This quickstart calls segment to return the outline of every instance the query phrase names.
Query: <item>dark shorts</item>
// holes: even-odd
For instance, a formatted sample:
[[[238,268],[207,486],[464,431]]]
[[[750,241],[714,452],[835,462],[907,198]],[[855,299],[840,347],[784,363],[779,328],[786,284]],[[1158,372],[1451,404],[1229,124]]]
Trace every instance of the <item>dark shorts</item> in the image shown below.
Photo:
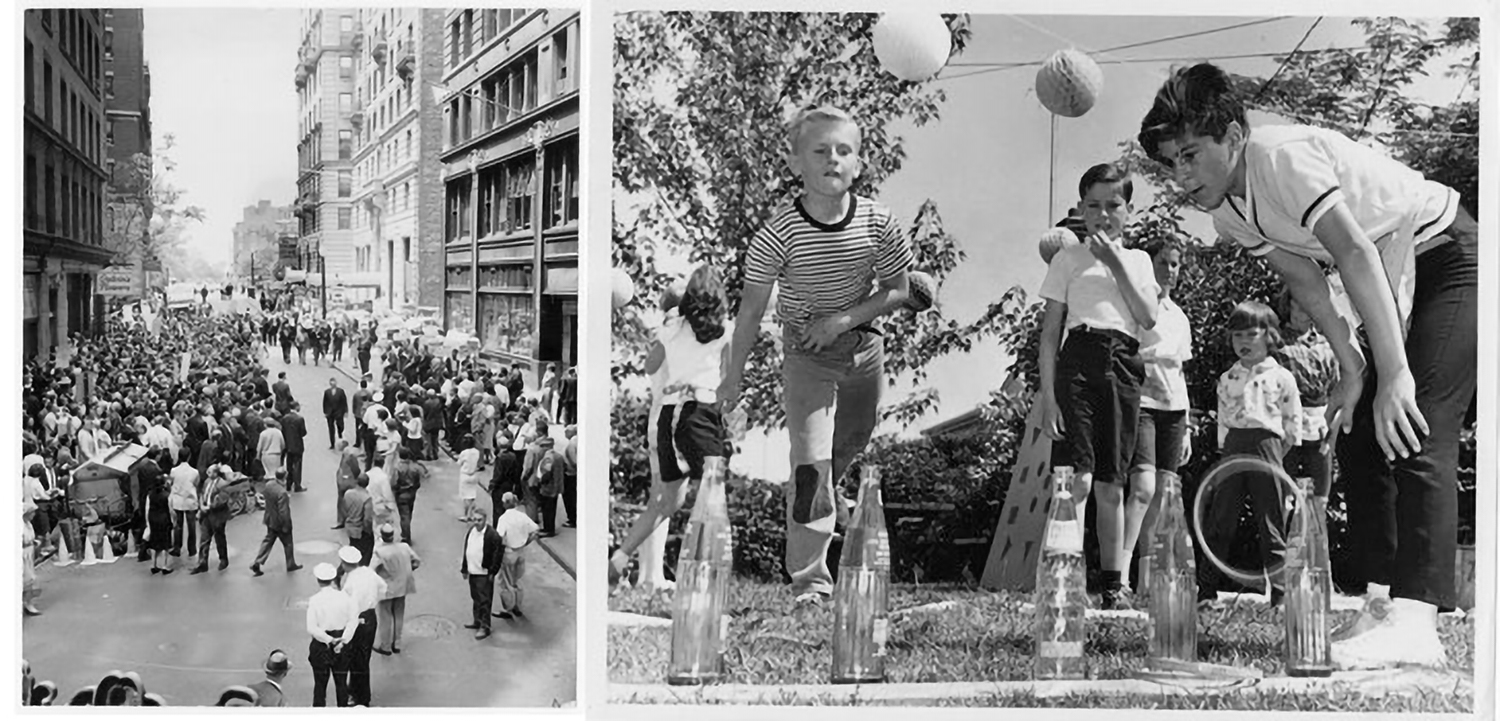
[[[705,404],[689,401],[679,405],[666,405],[661,408],[656,430],[657,436],[656,443],[662,482],[670,483],[689,478],[697,479],[702,477],[705,457],[728,457],[723,420],[717,404]],[[684,473],[679,457],[689,466]]]
[[[1186,432],[1186,411],[1166,411],[1142,408],[1138,419],[1136,444],[1132,465],[1132,472],[1151,467],[1157,471],[1176,472],[1179,468]]]
[[[1125,483],[1135,450],[1141,386],[1144,379],[1144,363],[1139,354],[1139,342],[1124,333],[1111,330],[1095,330],[1080,326],[1070,330],[1058,358],[1054,391],[1064,418],[1065,438],[1060,444],[1054,444],[1054,465],[1071,465],[1077,473],[1092,473],[1096,482]]]

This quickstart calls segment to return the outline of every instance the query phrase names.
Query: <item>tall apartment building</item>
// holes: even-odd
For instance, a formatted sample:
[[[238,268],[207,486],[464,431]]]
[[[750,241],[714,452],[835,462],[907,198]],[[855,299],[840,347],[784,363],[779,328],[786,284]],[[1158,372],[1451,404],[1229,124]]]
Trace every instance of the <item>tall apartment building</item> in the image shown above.
[[[256,205],[246,206],[242,212],[242,220],[233,227],[232,265],[234,272],[249,282],[254,283],[272,278],[278,261],[279,237],[286,232],[296,233],[295,226],[296,221],[289,206],[273,206],[269,200],[260,200]]]
[[[442,270],[445,327],[469,331],[480,339],[483,357],[527,367],[533,385],[548,361],[572,366],[578,358],[579,146],[579,11],[476,8],[449,10],[445,16],[443,91],[444,124],[443,151],[445,214],[442,242],[421,247],[422,272]]]
[[[368,301],[397,310],[408,305],[438,309],[442,301],[441,275],[427,272],[427,285],[422,284],[423,244],[439,245],[443,226],[443,188],[441,178],[442,115],[430,90],[439,84],[443,70],[444,10],[436,8],[385,8],[359,9],[358,16],[365,38],[353,61],[355,88],[353,123],[354,268],[351,277],[362,290],[347,296],[350,301]],[[439,262],[429,253],[425,264]]]
[[[342,286],[352,293],[375,291],[359,284],[354,270],[353,233],[354,190],[353,185],[355,72],[354,61],[363,41],[357,8],[303,10],[303,35],[294,77],[299,100],[298,192],[292,210],[299,220],[299,264],[308,272],[308,284],[318,284],[326,277],[329,286]]]
[[[103,28],[103,88],[106,113],[106,205],[103,229],[105,246],[113,252],[115,268],[129,267],[128,276],[136,279],[134,288],[100,288],[101,292],[129,296],[139,292],[142,282],[147,287],[164,286],[165,278],[159,258],[143,252],[153,209],[145,199],[150,195],[153,147],[150,108],[150,70],[145,58],[144,35],[144,10],[140,8],[112,8],[102,10]]]
[[[97,9],[41,9],[24,11],[23,82],[23,300],[22,309],[23,355],[28,358],[48,353],[67,334],[88,332],[97,309],[94,288],[96,275],[112,258],[102,244],[106,177],[105,160],[104,11]]]

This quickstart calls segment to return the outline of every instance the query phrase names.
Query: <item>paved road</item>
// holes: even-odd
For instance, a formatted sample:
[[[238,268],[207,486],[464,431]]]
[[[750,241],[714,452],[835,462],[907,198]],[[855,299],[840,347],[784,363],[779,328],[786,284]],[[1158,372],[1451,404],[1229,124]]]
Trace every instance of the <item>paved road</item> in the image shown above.
[[[335,559],[343,534],[333,530],[335,452],[329,449],[320,396],[334,370],[326,366],[282,365],[278,353],[268,362],[272,377],[284,368],[309,423],[303,480],[309,491],[293,495],[295,550],[304,570],[286,574],[279,545],[259,579],[247,570],[264,532],[259,513],[236,517],[228,526],[230,568],[218,572],[216,551],[207,574],[189,575],[187,560],[169,577],[149,574],[149,565],[126,557],[111,565],[57,568],[48,562],[38,568],[43,616],[24,619],[22,648],[38,678],[54,680],[64,697],[115,669],[139,671],[148,687],[174,705],[212,705],[223,686],[260,680],[259,666],[271,648],[288,650],[295,665],[284,686],[291,705],[311,706],[312,679],[306,658],[305,602],[317,589],[311,565]],[[528,547],[528,575],[524,578],[526,619],[512,622],[495,619],[495,634],[479,643],[461,626],[471,620],[468,587],[457,571],[465,526],[458,519],[456,466],[445,458],[428,466],[433,473],[418,496],[412,525],[423,567],[417,573],[418,594],[408,598],[402,654],[389,657],[372,655],[373,705],[419,707],[545,706],[568,704],[576,699],[576,588],[572,576],[543,547]],[[339,373],[339,383],[352,393],[350,380]]]

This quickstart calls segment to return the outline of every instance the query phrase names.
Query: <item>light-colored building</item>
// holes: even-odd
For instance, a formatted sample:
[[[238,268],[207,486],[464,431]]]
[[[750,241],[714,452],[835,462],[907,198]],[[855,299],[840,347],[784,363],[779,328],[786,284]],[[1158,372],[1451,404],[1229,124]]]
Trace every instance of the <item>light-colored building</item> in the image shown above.
[[[578,327],[580,26],[578,10],[474,8],[447,10],[444,18],[443,139],[445,218],[441,243],[421,247],[422,273],[442,271],[444,326],[470,332],[480,339],[482,356],[493,361],[521,364],[534,386],[549,361],[566,367],[577,363]],[[434,268],[426,264],[428,253],[441,254]]]
[[[252,285],[272,278],[279,259],[279,238],[285,233],[296,234],[296,221],[289,206],[276,206],[263,199],[255,205],[247,206],[242,210],[242,220],[233,227],[232,265],[234,273]]]
[[[22,338],[24,358],[47,354],[68,333],[88,333],[99,310],[94,286],[99,272],[113,257],[103,244],[103,217],[106,200],[106,115],[104,75],[104,12],[98,9],[41,9],[24,11],[23,82],[23,219]]]
[[[354,186],[353,182],[355,73],[354,60],[364,40],[356,8],[304,9],[301,43],[294,76],[299,101],[298,190],[292,211],[299,221],[299,263],[308,273],[308,284],[316,285],[326,277],[329,287],[340,285],[357,293],[353,245]],[[363,289],[373,294],[373,287]]]
[[[443,212],[441,165],[442,115],[431,90],[440,83],[443,68],[444,10],[437,8],[381,8],[360,9],[357,14],[365,37],[353,60],[355,83],[353,126],[354,266],[348,282],[356,289],[347,297],[353,302],[367,301],[393,309],[422,305],[436,311],[441,305],[441,284],[433,281],[422,287],[423,243],[436,247],[441,243]],[[429,252],[426,263],[438,263]]]

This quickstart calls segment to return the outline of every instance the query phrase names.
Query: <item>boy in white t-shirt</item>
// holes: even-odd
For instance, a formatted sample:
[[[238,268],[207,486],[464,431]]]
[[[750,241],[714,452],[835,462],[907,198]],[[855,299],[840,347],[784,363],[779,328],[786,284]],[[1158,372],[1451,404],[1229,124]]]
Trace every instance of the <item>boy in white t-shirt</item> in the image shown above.
[[[1158,92],[1137,138],[1148,156],[1168,167],[1193,201],[1213,216],[1217,231],[1267,259],[1331,345],[1339,361],[1339,381],[1329,398],[1330,446],[1339,431],[1349,434],[1338,447],[1341,471],[1353,479],[1346,499],[1354,560],[1352,581],[1368,587],[1366,606],[1353,623],[1334,633],[1332,660],[1341,668],[1377,668],[1403,664],[1444,665],[1447,657],[1437,629],[1437,609],[1454,606],[1457,505],[1456,483],[1459,438],[1477,387],[1478,283],[1477,225],[1454,191],[1372,148],[1328,129],[1296,125],[1249,126],[1242,94],[1219,67],[1204,62],[1174,71]],[[1320,262],[1335,267],[1368,339],[1363,349],[1338,311]]]
[[[689,279],[676,313],[669,314],[647,357],[646,371],[654,376],[661,371],[660,388],[653,388],[666,403],[661,403],[654,424],[654,450],[660,482],[654,476],[652,494],[646,510],[638,517],[619,548],[610,556],[609,575],[611,586],[618,582],[636,549],[684,504],[688,490],[683,480],[701,480],[707,457],[728,457],[729,451],[717,394],[729,356],[734,324],[727,319],[728,305],[720,276],[708,265],[697,268]]]
[[[1080,179],[1079,190],[1089,236],[1083,244],[1066,246],[1053,257],[1039,294],[1046,299],[1039,356],[1043,430],[1054,440],[1054,464],[1072,466],[1077,474],[1072,492],[1080,519],[1091,491],[1094,497],[1104,586],[1101,606],[1106,610],[1128,610],[1132,606],[1123,585],[1124,560],[1124,488],[1134,453],[1144,368],[1139,352],[1141,332],[1156,325],[1158,288],[1151,258],[1143,251],[1123,248],[1120,238],[1129,217],[1133,183],[1127,173],[1113,164],[1100,164],[1089,169]],[[1067,341],[1061,342],[1066,322]]]

